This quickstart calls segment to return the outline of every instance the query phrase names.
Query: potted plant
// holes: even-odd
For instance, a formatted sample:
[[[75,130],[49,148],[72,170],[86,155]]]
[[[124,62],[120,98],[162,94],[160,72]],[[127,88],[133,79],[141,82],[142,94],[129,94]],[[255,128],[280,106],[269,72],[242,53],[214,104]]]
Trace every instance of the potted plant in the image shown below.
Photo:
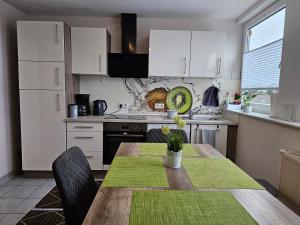
[[[247,91],[246,91],[242,93],[243,109],[244,112],[247,113],[251,113],[253,109],[253,108],[250,104],[251,101],[257,96],[256,93],[252,94]]]
[[[170,128],[167,126],[163,126],[162,129],[162,133],[167,136],[167,145],[166,156],[167,154],[166,161],[166,166],[172,168],[180,168],[181,165],[182,151],[184,143],[184,137],[183,137],[181,132],[177,132],[175,131],[171,132]],[[175,123],[177,124],[177,128],[182,129],[185,127],[186,123],[184,120],[182,120],[180,116],[176,116],[174,119]]]

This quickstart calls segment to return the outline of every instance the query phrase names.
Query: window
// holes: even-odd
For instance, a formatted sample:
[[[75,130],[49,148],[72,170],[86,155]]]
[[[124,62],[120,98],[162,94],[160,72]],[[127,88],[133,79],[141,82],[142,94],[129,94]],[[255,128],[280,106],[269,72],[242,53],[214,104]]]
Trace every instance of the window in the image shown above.
[[[285,12],[285,8],[283,8],[254,26],[253,26],[246,30],[246,34],[245,47],[243,57],[242,74],[241,89],[258,93],[257,97],[253,101],[253,103],[262,104],[270,104],[270,97],[271,93],[277,90],[279,85],[280,71],[282,51],[282,47],[284,30]]]

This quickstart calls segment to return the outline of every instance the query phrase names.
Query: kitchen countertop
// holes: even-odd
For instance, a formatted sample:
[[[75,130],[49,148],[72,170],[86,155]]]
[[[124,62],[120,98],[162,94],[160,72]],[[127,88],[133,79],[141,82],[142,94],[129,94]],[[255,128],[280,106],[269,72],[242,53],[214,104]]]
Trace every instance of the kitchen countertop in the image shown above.
[[[83,116],[75,118],[67,118],[63,121],[70,122],[90,122],[94,123],[111,122],[123,122],[138,123],[159,124],[163,123],[167,124],[174,123],[173,119],[169,119],[164,116],[160,115],[143,115],[141,118],[137,119],[133,118],[137,115],[134,115],[126,114],[126,116],[132,116],[132,118],[123,118],[119,119],[115,118],[112,118],[112,116]],[[214,125],[238,125],[238,123],[233,121],[231,121],[219,116],[214,119],[211,118],[206,116],[207,117],[200,118],[196,118],[192,119],[184,118],[187,124],[195,124]]]

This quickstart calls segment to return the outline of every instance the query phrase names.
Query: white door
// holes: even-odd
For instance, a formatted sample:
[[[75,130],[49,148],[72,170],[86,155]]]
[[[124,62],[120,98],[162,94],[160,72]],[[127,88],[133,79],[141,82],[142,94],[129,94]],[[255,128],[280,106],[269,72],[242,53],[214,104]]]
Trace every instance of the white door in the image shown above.
[[[63,120],[65,117],[65,95],[64,91],[34,90],[20,90],[20,105],[21,123],[22,145],[22,164],[23,170],[36,170],[41,171],[45,170],[48,171],[52,170],[52,163],[59,155],[65,151],[66,147],[66,127]]]
[[[185,31],[163,30],[150,30],[149,51],[149,76],[163,76],[184,77],[188,77],[189,75],[190,46],[191,35],[191,31]]]
[[[19,61],[19,89],[37,89],[60,90],[65,90],[65,62],[43,62],[23,61]]]
[[[104,28],[96,28],[76,27],[72,27],[71,40],[72,38],[72,74],[84,74],[103,75],[107,75],[107,30]]]
[[[190,74],[191,77],[217,77],[221,76],[223,72],[224,58],[225,45],[226,37],[226,33],[222,32],[206,31],[192,31],[191,48]]]
[[[34,21],[17,21],[18,43],[18,60],[39,61],[52,61],[61,62],[65,61],[64,56],[64,26],[63,22]]]

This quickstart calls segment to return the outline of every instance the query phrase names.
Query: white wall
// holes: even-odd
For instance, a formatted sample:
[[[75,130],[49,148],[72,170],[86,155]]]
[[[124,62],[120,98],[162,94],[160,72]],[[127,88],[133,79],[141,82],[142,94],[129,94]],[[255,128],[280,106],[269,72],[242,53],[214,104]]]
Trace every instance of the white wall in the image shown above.
[[[0,178],[12,172],[15,168],[18,157],[17,156],[20,149],[19,119],[19,103],[18,88],[17,63],[16,20],[24,17],[23,13],[17,10],[1,0],[0,1]]]
[[[292,104],[296,106],[296,120],[300,122],[300,66],[299,62],[300,56],[300,46],[299,42],[300,38],[300,16],[299,12],[300,6],[300,0],[287,0],[286,16],[285,27],[284,39],[283,44],[283,51],[281,71],[279,90],[278,103],[278,108],[277,117],[284,119],[285,108],[284,104]]]
[[[252,118],[234,113],[225,112],[226,117],[235,120],[239,120],[239,133],[237,153],[237,165],[244,170],[254,178],[261,178],[265,179],[277,188],[279,187],[281,163],[281,156],[279,153],[279,149],[293,150],[300,152],[300,129],[293,128],[275,123],[268,122],[258,119]]]
[[[210,30],[225,31],[227,35],[224,69],[225,73],[225,78],[220,80],[223,88],[221,96],[221,100],[225,99],[226,92],[229,91],[232,95],[239,90],[240,82],[241,54],[242,48],[242,26],[231,20],[226,20],[180,19],[143,18],[137,18],[137,53],[147,53],[148,51],[149,35],[150,29],[168,29],[191,30]],[[81,76],[80,89],[81,93],[91,93],[91,100],[98,99],[105,99],[109,105],[109,111],[113,111],[117,109],[117,103],[133,103],[133,99],[124,86],[122,79],[116,78],[106,78],[102,79],[94,76]],[[31,16],[31,19],[36,20],[62,20],[72,26],[93,27],[107,27],[112,36],[112,52],[121,52],[121,38],[120,17],[86,17],[64,16]],[[192,79],[196,84],[198,93],[203,93],[208,86],[212,83],[210,79]],[[181,85],[182,83],[180,79],[173,79],[171,86]]]

